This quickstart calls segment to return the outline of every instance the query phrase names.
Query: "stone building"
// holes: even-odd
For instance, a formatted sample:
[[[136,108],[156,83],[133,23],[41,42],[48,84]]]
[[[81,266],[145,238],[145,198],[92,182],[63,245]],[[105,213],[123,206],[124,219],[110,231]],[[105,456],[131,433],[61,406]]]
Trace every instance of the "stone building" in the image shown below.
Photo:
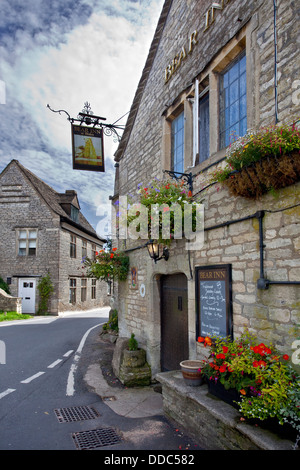
[[[119,283],[119,293],[116,303],[119,313],[120,335],[128,338],[132,332],[146,350],[153,372],[178,368],[182,359],[202,357],[202,345],[197,342],[198,335],[214,332],[213,328],[203,326],[204,285],[200,277],[216,273],[227,281],[221,294],[226,298],[226,308],[222,311],[226,318],[225,332],[236,338],[246,328],[263,341],[273,342],[278,348],[291,354],[295,338],[299,338],[300,310],[300,203],[300,183],[294,183],[279,190],[275,196],[268,193],[256,199],[232,196],[223,184],[210,184],[211,172],[223,163],[232,132],[242,137],[248,130],[296,119],[300,112],[300,91],[298,45],[299,8],[296,1],[250,0],[172,0],[165,0],[145,66],[136,92],[123,136],[115,156],[116,165],[115,192],[112,198],[113,205],[117,204],[121,196],[134,195],[139,184],[148,185],[152,178],[168,179],[165,170],[192,175],[193,196],[204,205],[204,245],[198,250],[187,250],[184,239],[173,240],[169,249],[169,258],[155,263],[149,256],[145,240],[119,239],[115,241],[130,255],[130,266],[135,269],[136,281],[133,288],[130,275],[127,281]]]
[[[83,256],[92,257],[103,245],[105,241],[97,236],[95,231],[82,214],[76,192],[72,190],[68,190],[63,193],[58,193],[23,166],[16,160],[12,160],[0,174],[0,218],[1,222],[0,231],[1,246],[0,259],[0,275],[9,285],[12,296],[22,297],[22,313],[36,313],[38,309],[39,293],[37,287],[38,281],[49,273],[54,289],[50,299],[49,313],[56,314],[61,311],[76,310],[84,310],[100,307],[109,304],[106,284],[83,276],[82,261]]]

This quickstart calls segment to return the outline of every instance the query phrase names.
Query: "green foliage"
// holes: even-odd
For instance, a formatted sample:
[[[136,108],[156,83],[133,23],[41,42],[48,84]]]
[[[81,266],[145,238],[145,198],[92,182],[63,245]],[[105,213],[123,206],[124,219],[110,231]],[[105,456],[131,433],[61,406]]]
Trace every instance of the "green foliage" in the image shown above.
[[[279,157],[294,152],[300,153],[300,133],[295,123],[292,123],[260,128],[258,131],[249,132],[244,136],[240,138],[230,145],[226,157],[226,164],[224,168],[215,170],[211,177],[211,182],[222,182],[229,178],[230,174],[235,171],[239,171],[243,168],[266,157]]]
[[[118,311],[115,309],[114,309],[111,314],[109,321],[103,325],[103,329],[104,331],[111,330],[118,332],[119,328],[118,327]]]
[[[18,314],[17,312],[13,311],[4,312],[0,311],[0,322],[4,321],[21,320],[33,318],[31,315],[27,314]]]
[[[138,343],[136,339],[135,340],[135,336],[132,332],[130,339],[129,340],[129,348],[128,346],[129,351],[136,351],[138,348]]]
[[[47,314],[48,308],[48,304],[50,297],[54,290],[54,289],[49,273],[48,274],[40,279],[38,284],[37,287],[39,291],[39,301],[38,312],[36,312],[40,315],[43,315]]]
[[[287,393],[287,399],[285,405],[280,408],[279,413],[279,417],[281,422],[290,424],[293,427],[300,433],[300,380],[298,380],[292,388],[288,388]]]
[[[208,360],[201,372],[210,380],[217,381],[223,384],[226,389],[233,388],[239,392],[241,397],[239,404],[239,409],[243,416],[249,418],[257,418],[263,420],[270,417],[276,417],[281,424],[287,422],[300,431],[300,394],[299,389],[300,377],[288,362],[289,356],[285,354],[281,357],[274,347],[262,343],[257,344],[254,337],[246,333],[233,342],[229,339],[213,338],[211,342],[207,343],[204,338],[198,338],[198,341],[211,346],[211,352]]]
[[[192,193],[184,182],[179,183],[170,180],[162,181],[156,178],[147,185],[138,184],[137,201],[133,199],[128,206],[127,222],[129,226],[136,220],[137,224],[136,232],[141,232],[141,238],[150,239],[154,239],[159,243],[170,244],[170,237],[172,237],[177,233],[182,236],[184,225],[184,213],[185,205],[191,204],[193,212],[192,220],[193,228],[195,230],[196,222],[196,218],[195,207],[197,203],[193,200]],[[142,219],[147,230],[147,234],[143,234],[139,223]],[[144,214],[139,209],[142,205],[147,209],[146,214],[147,219],[143,220]],[[167,234],[163,233],[162,227],[166,226]],[[168,224],[167,220],[170,220],[170,227],[168,230]],[[153,235],[153,229],[157,234]],[[165,239],[166,234],[169,237]]]
[[[95,278],[99,280],[111,281],[114,280],[124,281],[126,280],[129,268],[129,257],[123,252],[113,248],[112,251],[108,251],[102,250],[98,253],[97,252],[95,260],[92,260],[86,256],[83,260],[84,267],[87,268],[87,276]]]
[[[7,294],[10,294],[10,290],[9,287],[5,281],[0,277],[0,288],[4,290]]]

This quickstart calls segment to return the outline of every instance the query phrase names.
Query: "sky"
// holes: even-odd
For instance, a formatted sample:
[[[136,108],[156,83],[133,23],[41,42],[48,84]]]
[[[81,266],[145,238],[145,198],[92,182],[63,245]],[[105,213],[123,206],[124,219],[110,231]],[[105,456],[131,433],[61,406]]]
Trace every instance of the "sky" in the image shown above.
[[[48,103],[53,110],[65,109],[74,119],[83,110],[85,102],[89,102],[94,115],[106,117],[106,123],[111,124],[123,117],[117,124],[125,124],[136,89],[143,70],[164,0],[0,0],[0,173],[13,158],[59,192],[74,188],[77,192],[82,212],[100,236],[105,236],[101,222],[106,207],[110,204],[109,197],[114,191],[114,154],[118,145],[113,137],[104,137],[105,173],[72,169],[71,125],[65,113],[53,113],[47,107]]]

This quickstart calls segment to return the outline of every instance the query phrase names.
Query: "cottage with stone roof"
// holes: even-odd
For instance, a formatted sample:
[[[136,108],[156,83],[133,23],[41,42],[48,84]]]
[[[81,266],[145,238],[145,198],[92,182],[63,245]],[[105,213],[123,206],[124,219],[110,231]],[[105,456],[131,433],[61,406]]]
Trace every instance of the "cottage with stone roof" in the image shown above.
[[[95,253],[101,249],[105,241],[97,236],[96,232],[81,212],[76,190],[67,190],[63,193],[59,193],[45,183],[16,160],[12,160],[0,174],[0,218],[1,222],[0,231],[1,246],[0,255],[0,276],[9,284],[11,295],[22,298],[22,313],[37,313],[38,303],[38,294],[37,285],[39,280],[49,273],[54,289],[49,305],[49,313],[56,314],[61,311],[76,310],[85,310],[109,304],[107,292],[107,284],[84,276],[82,260],[84,256],[93,257]]]

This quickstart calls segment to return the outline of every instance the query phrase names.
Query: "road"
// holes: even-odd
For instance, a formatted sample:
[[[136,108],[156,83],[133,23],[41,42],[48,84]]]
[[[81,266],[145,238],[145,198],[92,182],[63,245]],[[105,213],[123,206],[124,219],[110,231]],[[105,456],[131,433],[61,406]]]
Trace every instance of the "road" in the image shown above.
[[[89,364],[100,365],[100,360],[110,358],[111,351],[99,337],[103,322],[107,322],[108,308],[94,312],[78,314],[69,314],[63,317],[43,317],[17,322],[0,323],[0,340],[6,345],[6,364],[0,359],[0,450],[67,450],[94,449],[101,450],[103,463],[113,463],[111,459],[118,459],[121,452],[127,451],[144,453],[131,466],[143,465],[147,462],[144,451],[149,452],[149,458],[155,459],[152,455],[153,450],[169,452],[171,461],[178,449],[200,450],[199,445],[162,415],[133,418],[127,417],[113,411],[87,383],[85,377]],[[83,419],[76,413],[83,409],[96,411],[95,416]],[[100,439],[105,441],[104,445],[95,444],[95,431],[100,434]],[[67,421],[62,421],[61,416],[67,410]],[[196,463],[196,456],[192,456],[193,462]],[[106,454],[109,462],[104,461]],[[118,465],[122,461],[113,461]]]
[[[78,366],[82,350],[92,331],[100,330],[101,326],[107,319],[109,308],[89,312],[69,314],[62,317],[39,317],[34,319],[11,322],[2,322],[0,328],[0,339],[5,346],[5,364],[0,362],[0,450],[19,449],[27,450],[34,449],[74,449],[74,443],[70,437],[70,433],[62,426],[53,410],[66,407],[90,405],[91,401],[96,401],[96,397],[85,389]]]

